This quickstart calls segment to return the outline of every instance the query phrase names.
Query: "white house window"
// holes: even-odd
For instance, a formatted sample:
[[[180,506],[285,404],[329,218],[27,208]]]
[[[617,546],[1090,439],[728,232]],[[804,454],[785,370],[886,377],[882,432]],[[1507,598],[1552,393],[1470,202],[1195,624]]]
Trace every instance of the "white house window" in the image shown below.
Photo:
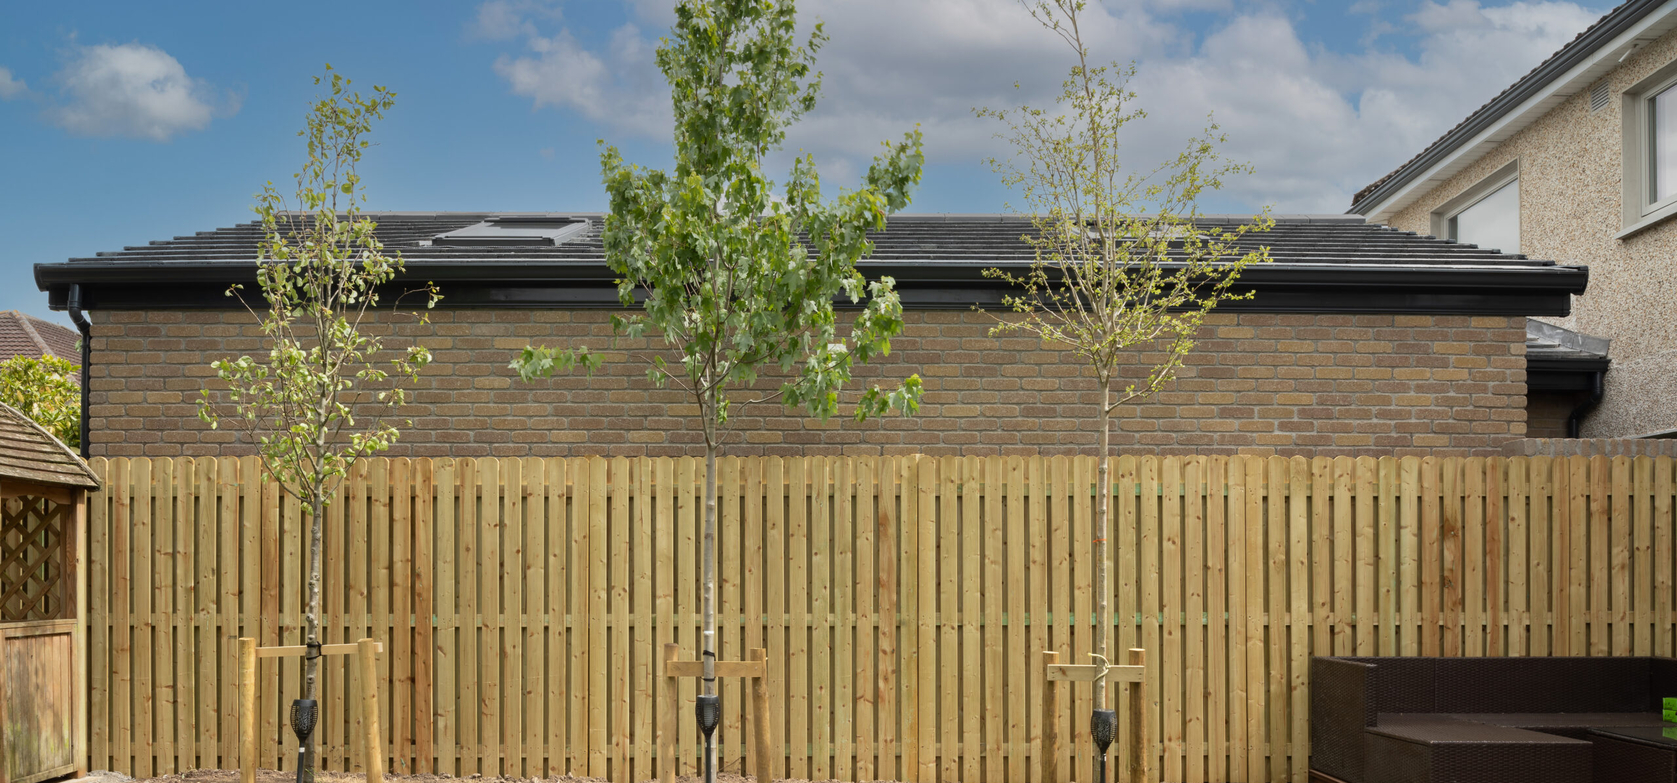
[[[1650,205],[1656,205],[1677,195],[1677,87],[1665,89],[1650,100],[1649,152],[1650,168],[1649,175]]]
[[[1464,243],[1508,253],[1520,253],[1520,233],[1518,179],[1514,179],[1502,184],[1448,217],[1448,238]]]
[[[1621,200],[1622,228],[1616,238],[1623,239],[1677,216],[1677,61],[1673,61],[1621,93],[1622,121],[1622,195]]]

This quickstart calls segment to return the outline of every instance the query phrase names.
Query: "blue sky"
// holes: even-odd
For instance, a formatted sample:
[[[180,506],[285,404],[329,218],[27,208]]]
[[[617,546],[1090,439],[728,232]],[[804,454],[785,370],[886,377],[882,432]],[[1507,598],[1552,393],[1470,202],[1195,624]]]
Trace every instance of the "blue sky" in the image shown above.
[[[399,95],[364,166],[372,210],[601,210],[595,139],[606,137],[635,161],[660,166],[668,157],[666,96],[650,57],[668,22],[670,0],[285,3],[65,2],[0,6],[0,305],[64,322],[33,284],[32,265],[246,221],[253,195],[267,179],[286,184],[302,153],[296,133],[324,62],[361,83],[390,85]],[[1136,0],[1092,5],[1087,27],[1097,59],[1138,62],[1137,93],[1150,114],[1128,147],[1140,162],[1174,151],[1213,111],[1230,138],[1226,151],[1258,168],[1207,205],[1213,211],[1343,212],[1351,193],[1402,162],[1612,7],[1609,2],[1331,0]],[[879,143],[919,123],[927,136],[928,168],[912,212],[997,212],[1009,197],[982,159],[1005,151],[970,108],[1045,101],[1069,64],[1067,50],[1008,0],[804,0],[799,10],[826,22],[832,41],[819,59],[826,76],[825,100],[788,142],[815,155],[830,183],[851,181]]]

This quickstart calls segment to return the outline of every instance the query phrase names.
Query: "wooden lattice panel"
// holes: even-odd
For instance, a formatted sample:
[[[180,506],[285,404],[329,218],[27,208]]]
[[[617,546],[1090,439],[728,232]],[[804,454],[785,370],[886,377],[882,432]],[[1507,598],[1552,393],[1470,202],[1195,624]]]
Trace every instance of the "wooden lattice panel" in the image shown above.
[[[71,617],[72,608],[67,600],[66,561],[70,505],[57,503],[42,498],[26,496],[5,500],[0,507],[0,622],[61,619]]]

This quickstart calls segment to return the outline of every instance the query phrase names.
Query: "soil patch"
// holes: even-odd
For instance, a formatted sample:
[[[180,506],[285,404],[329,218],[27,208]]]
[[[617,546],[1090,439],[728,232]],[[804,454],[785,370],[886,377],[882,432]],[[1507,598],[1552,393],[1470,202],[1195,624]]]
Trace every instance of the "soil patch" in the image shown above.
[[[193,770],[187,772],[146,779],[136,779],[119,773],[100,771],[90,773],[87,779],[90,783],[239,783],[240,775],[239,770]],[[390,783],[458,783],[465,780],[474,783],[610,783],[604,778],[561,776],[544,778],[490,777],[475,775],[464,777],[427,774],[408,775],[385,773],[384,780]],[[366,783],[365,774],[334,771],[316,771],[315,783]],[[268,769],[257,769],[257,783],[296,783],[296,771],[279,771]]]
[[[137,779],[110,771],[91,772],[86,780],[90,783],[239,783],[239,770],[195,770],[146,779]],[[391,783],[458,783],[465,780],[474,783],[609,783],[605,778],[562,776],[542,778],[488,777],[477,775],[462,777],[429,774],[405,775],[387,773],[383,778]],[[317,771],[315,783],[365,783],[365,774],[330,771]],[[256,783],[295,783],[295,772],[258,769]],[[718,783],[757,783],[757,777],[722,772],[717,777]],[[785,779],[777,783],[845,783],[840,781],[812,781],[804,779]],[[702,777],[679,776],[676,783],[702,783]],[[897,783],[894,781],[876,781],[872,783]],[[658,783],[654,780],[642,783]]]

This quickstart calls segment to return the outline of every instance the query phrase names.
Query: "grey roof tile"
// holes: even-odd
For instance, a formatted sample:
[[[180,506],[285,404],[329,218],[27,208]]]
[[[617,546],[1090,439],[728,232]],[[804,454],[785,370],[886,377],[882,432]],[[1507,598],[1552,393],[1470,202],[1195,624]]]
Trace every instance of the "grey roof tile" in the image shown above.
[[[1302,264],[1483,266],[1516,267],[1554,266],[1553,262],[1541,261],[1366,223],[1358,216],[1328,215],[1288,216],[1278,218],[1272,231],[1249,234],[1240,242],[1243,248],[1269,247],[1273,261]],[[1007,215],[909,215],[890,217],[886,231],[869,234],[876,247],[869,261],[934,266],[942,263],[1029,264],[1033,258],[1032,248],[1022,238],[1032,227],[1026,218]],[[600,214],[552,213],[586,218],[592,224],[587,232],[558,246],[432,246],[428,241],[436,235],[469,226],[497,213],[365,213],[378,222],[376,234],[390,252],[398,252],[410,262],[470,265],[474,263],[604,263]],[[262,234],[261,225],[251,222],[75,259],[70,263],[247,262],[254,259]],[[1228,226],[1251,220],[1249,216],[1207,215],[1198,221],[1201,227]]]

